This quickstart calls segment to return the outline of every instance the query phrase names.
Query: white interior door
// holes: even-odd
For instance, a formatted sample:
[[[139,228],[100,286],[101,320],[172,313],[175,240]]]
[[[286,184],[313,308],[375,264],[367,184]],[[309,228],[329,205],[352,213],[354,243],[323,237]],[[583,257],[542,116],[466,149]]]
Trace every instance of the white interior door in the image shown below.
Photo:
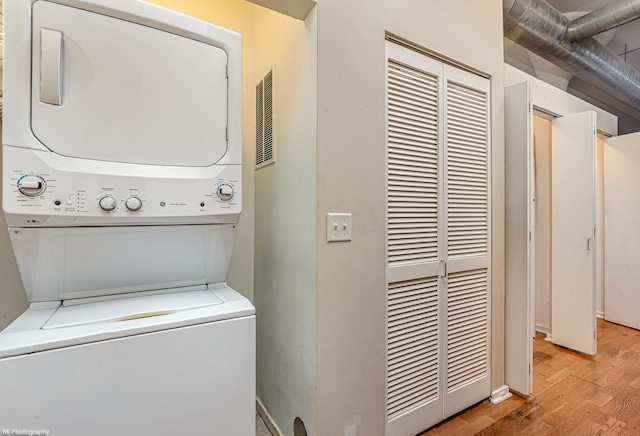
[[[441,134],[443,121],[439,111],[442,104],[441,82],[442,66],[439,62],[413,51],[388,43],[387,88],[387,373],[386,398],[387,402],[386,435],[413,435],[443,420],[442,365],[442,296],[444,283],[441,277],[440,257],[442,210],[442,179]]]
[[[533,221],[533,142],[531,90],[528,81],[505,87],[506,195],[506,252],[505,371],[505,382],[512,389],[527,396],[532,390],[532,381],[531,370],[533,354],[532,343],[531,300],[535,288],[532,284],[533,274]]]
[[[551,339],[553,343],[590,355],[596,355],[596,304],[595,281],[595,170],[596,148],[596,112],[589,111],[552,120],[552,308]]]
[[[441,258],[445,263],[444,281],[446,285],[442,310],[446,321],[443,327],[444,417],[448,417],[475,403],[488,397],[491,391],[490,380],[490,302],[491,279],[490,268],[491,260],[490,209],[490,115],[490,83],[488,79],[444,64],[444,95],[445,99],[444,142],[444,212],[446,219],[442,222],[444,229],[441,247]]]
[[[640,330],[640,293],[637,288],[640,281],[640,233],[636,229],[640,228],[640,155],[640,132],[606,139],[604,147],[604,165],[605,237],[606,241],[604,257],[605,261],[604,307],[606,320]]]

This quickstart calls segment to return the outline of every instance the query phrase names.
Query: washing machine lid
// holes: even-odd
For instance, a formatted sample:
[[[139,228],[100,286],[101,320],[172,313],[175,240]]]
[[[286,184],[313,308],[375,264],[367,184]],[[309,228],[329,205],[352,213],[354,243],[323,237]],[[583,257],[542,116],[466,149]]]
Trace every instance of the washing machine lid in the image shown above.
[[[98,301],[69,305],[71,306],[62,305],[47,321],[41,329],[54,329],[101,323],[121,322],[167,315],[183,311],[221,304],[223,300],[212,291],[205,289],[183,292],[114,299],[107,301]]]
[[[155,308],[169,308],[172,312],[162,316],[137,317],[117,322],[110,320],[97,321],[108,311],[121,314],[130,312],[126,307],[132,300],[124,298],[118,312],[102,302],[94,306],[78,305],[76,310],[87,314],[80,314],[69,311],[59,319],[65,321],[82,321],[78,324],[63,326],[64,322],[59,322],[59,328],[42,328],[53,318],[56,324],[55,313],[63,309],[71,309],[54,303],[35,303],[15,321],[0,333],[0,359],[4,358],[115,339],[179,328],[196,326],[201,324],[250,318],[255,317],[255,309],[247,299],[228,286],[201,291],[201,295],[187,295],[183,292],[166,294],[165,300],[158,295],[145,296],[139,301],[131,304],[146,313]],[[213,304],[218,300],[204,295],[206,293],[213,294],[221,300],[221,304]]]
[[[31,128],[38,140],[51,151],[64,156],[106,161],[171,166],[210,166],[220,160],[227,151],[228,88],[227,83],[227,53],[221,48],[166,31],[98,13],[46,1],[35,1],[32,7],[32,79]]]

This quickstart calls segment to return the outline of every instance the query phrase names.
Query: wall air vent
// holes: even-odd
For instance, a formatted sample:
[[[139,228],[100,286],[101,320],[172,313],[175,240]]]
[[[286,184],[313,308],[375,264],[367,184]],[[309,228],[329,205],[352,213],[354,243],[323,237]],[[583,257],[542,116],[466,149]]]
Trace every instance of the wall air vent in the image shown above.
[[[268,73],[256,86],[256,169],[257,169],[275,162],[275,147],[273,109],[273,68]]]

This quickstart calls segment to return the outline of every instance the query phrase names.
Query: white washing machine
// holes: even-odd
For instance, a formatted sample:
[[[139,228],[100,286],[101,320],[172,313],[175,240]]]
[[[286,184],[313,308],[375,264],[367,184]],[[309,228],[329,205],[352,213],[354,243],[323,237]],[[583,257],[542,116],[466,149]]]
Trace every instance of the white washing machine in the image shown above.
[[[3,207],[14,252],[31,307],[0,334],[0,427],[2,434],[95,435],[255,435],[255,314],[251,303],[224,283],[241,210],[241,37],[235,33],[138,0],[4,0],[5,41],[3,147]]]

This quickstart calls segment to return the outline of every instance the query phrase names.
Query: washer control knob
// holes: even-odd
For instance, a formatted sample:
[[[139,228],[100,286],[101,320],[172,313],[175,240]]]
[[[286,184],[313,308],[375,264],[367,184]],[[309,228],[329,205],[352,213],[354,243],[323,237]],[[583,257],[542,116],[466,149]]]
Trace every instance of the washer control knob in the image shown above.
[[[24,195],[33,197],[37,196],[41,194],[45,191],[46,187],[45,180],[38,176],[24,176],[18,180],[17,185],[18,191]]]
[[[142,202],[139,198],[135,197],[131,197],[126,200],[125,205],[128,210],[133,211],[137,211],[141,208],[142,204]]]
[[[110,196],[105,196],[99,200],[99,205],[101,209],[107,211],[111,211],[115,209],[117,204],[116,199]]]
[[[232,199],[234,195],[234,191],[232,187],[230,185],[226,184],[222,184],[217,187],[216,193],[219,199],[223,201],[228,201]]]

